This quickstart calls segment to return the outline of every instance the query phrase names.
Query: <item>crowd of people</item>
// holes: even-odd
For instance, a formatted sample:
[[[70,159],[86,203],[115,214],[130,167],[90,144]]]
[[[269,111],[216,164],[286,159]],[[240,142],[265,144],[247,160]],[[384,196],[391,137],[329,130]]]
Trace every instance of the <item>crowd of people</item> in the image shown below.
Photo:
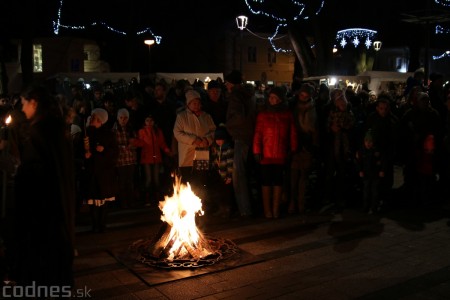
[[[336,210],[352,207],[368,214],[376,214],[398,200],[393,194],[395,165],[403,169],[402,197],[411,205],[421,207],[439,199],[436,195],[447,195],[450,177],[449,94],[443,83],[443,75],[431,74],[429,84],[424,81],[424,73],[418,71],[407,81],[401,98],[386,91],[376,93],[365,88],[335,87],[309,82],[293,82],[291,86],[271,86],[262,91],[245,82],[241,72],[235,71],[207,83],[182,80],[170,83],[163,81],[130,84],[125,91],[117,92],[99,85],[88,91],[75,84],[70,94],[62,94],[41,86],[36,86],[2,104],[2,117],[13,115],[6,147],[4,137],[1,146],[16,163],[10,174],[14,180],[14,194],[10,230],[3,232],[11,255],[10,275],[25,285],[34,281],[44,285],[72,285],[71,266],[75,253],[74,232],[77,216],[84,207],[89,207],[93,232],[103,232],[106,228],[108,208],[126,209],[131,207],[156,206],[173,191],[175,175],[190,186],[202,200],[206,213],[225,218],[240,217],[259,217],[274,219],[290,214],[304,214],[310,211]]]

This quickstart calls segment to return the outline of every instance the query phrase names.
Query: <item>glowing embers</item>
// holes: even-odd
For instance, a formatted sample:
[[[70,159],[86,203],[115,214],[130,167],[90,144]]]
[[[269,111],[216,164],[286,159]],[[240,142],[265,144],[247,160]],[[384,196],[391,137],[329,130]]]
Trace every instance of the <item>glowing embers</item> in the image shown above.
[[[180,178],[175,178],[174,191],[172,197],[166,196],[164,201],[159,202],[159,207],[162,212],[161,220],[165,222],[158,233],[153,239],[147,240],[139,240],[131,245],[131,249],[138,252],[138,260],[143,263],[153,266],[166,268],[181,267],[186,268],[199,267],[213,264],[219,260],[226,258],[237,252],[237,248],[235,244],[230,241],[222,239],[210,239],[205,237],[197,227],[195,218],[204,214],[202,207],[201,199],[193,193],[189,184],[185,185],[181,183]]]

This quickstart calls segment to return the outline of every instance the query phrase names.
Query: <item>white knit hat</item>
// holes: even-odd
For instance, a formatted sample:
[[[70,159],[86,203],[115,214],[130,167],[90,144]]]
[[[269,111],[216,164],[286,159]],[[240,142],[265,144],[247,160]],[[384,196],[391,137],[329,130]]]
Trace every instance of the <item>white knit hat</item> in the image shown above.
[[[201,98],[200,94],[196,91],[192,89],[190,90],[189,90],[185,93],[186,101],[186,105],[189,105],[190,102],[195,99],[201,99]]]
[[[92,110],[91,115],[91,116],[95,114],[100,120],[102,124],[105,124],[107,122],[108,118],[108,112],[104,109],[100,108],[96,108]]]

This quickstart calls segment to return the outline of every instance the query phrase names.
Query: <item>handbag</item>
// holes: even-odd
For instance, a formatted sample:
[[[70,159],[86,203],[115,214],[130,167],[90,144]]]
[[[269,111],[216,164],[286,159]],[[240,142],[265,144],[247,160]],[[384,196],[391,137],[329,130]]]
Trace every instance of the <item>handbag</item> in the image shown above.
[[[209,170],[210,168],[210,152],[209,148],[196,148],[195,151],[193,165],[194,170],[203,171]]]

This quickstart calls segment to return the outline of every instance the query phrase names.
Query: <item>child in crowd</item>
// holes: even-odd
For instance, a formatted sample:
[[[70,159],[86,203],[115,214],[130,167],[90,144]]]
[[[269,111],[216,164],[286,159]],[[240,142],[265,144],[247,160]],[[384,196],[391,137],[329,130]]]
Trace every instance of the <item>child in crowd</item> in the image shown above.
[[[233,194],[234,194],[232,182],[233,160],[234,153],[230,137],[223,124],[220,124],[216,130],[214,137],[215,141],[211,148],[211,169],[210,186],[214,188],[208,189],[213,195],[209,198],[217,201],[213,204],[216,208],[215,215],[222,217],[230,217],[230,211],[231,213]]]
[[[149,206],[151,201],[158,201],[162,200],[160,192],[160,175],[162,163],[162,151],[171,157],[171,152],[166,143],[162,131],[155,123],[153,116],[150,115],[145,118],[144,125],[138,132],[138,142],[135,144],[142,148],[140,162],[143,168],[145,176],[145,182],[144,186],[145,190],[145,205]]]
[[[371,214],[379,211],[381,207],[381,203],[379,195],[380,184],[381,178],[385,176],[386,162],[382,154],[374,145],[373,138],[371,130],[368,130],[365,135],[362,148],[356,152],[356,158],[358,165],[359,175],[363,182],[363,210]]]
[[[131,125],[129,122],[129,111],[125,108],[120,108],[117,113],[117,120],[112,129],[115,134],[119,148],[119,154],[117,162],[117,181],[118,185],[117,200],[121,208],[125,208],[132,207],[134,204],[135,189],[134,180],[135,169],[137,164],[136,137]]]

